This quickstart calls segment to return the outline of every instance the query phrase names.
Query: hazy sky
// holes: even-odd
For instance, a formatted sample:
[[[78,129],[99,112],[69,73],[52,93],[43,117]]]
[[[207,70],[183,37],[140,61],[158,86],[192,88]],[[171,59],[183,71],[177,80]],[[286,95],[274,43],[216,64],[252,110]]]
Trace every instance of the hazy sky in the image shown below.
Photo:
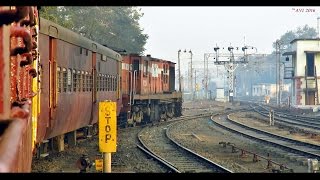
[[[317,27],[317,17],[320,16],[320,7],[288,7],[278,7],[274,6],[262,7],[242,7],[238,6],[230,7],[203,7],[199,6],[191,7],[173,7],[167,6],[153,7],[141,7],[144,16],[140,19],[140,24],[144,29],[144,33],[148,34],[149,38],[147,42],[145,54],[151,54],[152,57],[161,58],[177,62],[177,51],[180,49],[192,50],[194,57],[193,59],[203,61],[204,53],[213,52],[213,47],[217,44],[221,47],[226,47],[230,45],[242,47],[244,43],[244,36],[246,44],[257,48],[259,53],[270,53],[272,50],[272,43],[287,31],[294,30],[299,26],[308,25],[315,28]],[[296,9],[303,9],[303,12],[297,12]],[[307,12],[310,9],[315,12]]]

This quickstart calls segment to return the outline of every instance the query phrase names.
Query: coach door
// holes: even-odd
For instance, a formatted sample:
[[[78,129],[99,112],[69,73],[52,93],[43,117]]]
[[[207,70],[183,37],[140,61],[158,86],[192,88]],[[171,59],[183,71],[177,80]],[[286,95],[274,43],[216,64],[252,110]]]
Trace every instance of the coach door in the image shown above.
[[[133,94],[137,94],[136,93],[140,94],[140,84],[138,84],[140,81],[140,60],[138,59],[134,59],[133,62]]]
[[[49,42],[49,76],[50,74],[49,83],[49,109],[50,107],[49,115],[50,119],[54,119],[55,117],[56,110],[57,104],[57,65],[56,61],[57,53],[57,42],[56,38],[50,37]]]

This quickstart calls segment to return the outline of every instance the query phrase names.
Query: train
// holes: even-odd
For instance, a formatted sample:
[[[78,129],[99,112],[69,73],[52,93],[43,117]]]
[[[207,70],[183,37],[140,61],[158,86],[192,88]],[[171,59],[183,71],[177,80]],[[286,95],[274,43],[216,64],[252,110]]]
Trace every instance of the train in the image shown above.
[[[115,50],[86,38],[70,30],[48,20],[39,17],[39,7],[33,6],[1,6],[0,11],[1,26],[0,31],[0,116],[0,172],[31,172],[31,165],[33,157],[47,156],[47,147],[51,146],[59,151],[64,151],[64,143],[71,145],[76,145],[77,132],[83,132],[85,136],[90,136],[98,131],[98,102],[109,100],[117,103],[117,121],[119,127],[135,126],[139,124],[165,120],[182,115],[182,93],[175,90],[175,63],[167,60],[156,58],[146,55],[120,53]]]
[[[160,120],[166,120],[170,118],[177,117],[182,115],[182,93],[175,91],[175,63],[165,60],[151,57],[150,55],[144,56],[140,56],[136,54],[123,55],[122,70],[122,84],[121,88],[122,92],[122,102],[123,106],[120,112],[119,119],[120,124],[130,125],[135,126],[137,122],[138,124],[152,122]]]

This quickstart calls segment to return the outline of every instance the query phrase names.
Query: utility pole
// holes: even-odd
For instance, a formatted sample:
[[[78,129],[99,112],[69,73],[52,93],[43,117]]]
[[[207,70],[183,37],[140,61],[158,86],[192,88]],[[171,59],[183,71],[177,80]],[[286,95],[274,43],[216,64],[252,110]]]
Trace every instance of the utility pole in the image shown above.
[[[192,58],[193,55],[191,50],[189,50],[190,56],[190,62],[188,62],[188,64],[187,69],[188,69],[186,73],[185,71],[185,74],[188,73],[186,76],[187,78],[187,83],[185,84],[183,78],[182,76],[181,78],[180,61],[180,56],[181,50],[178,50],[178,59],[179,73],[178,71],[179,75],[179,92],[180,90],[181,92],[181,88],[183,89],[182,91],[184,91],[184,86],[185,85],[186,85],[188,89],[191,92],[189,93],[193,93],[193,75]],[[187,53],[186,49],[182,52]],[[181,86],[181,84],[182,81],[182,85]],[[190,65],[190,69],[189,67]],[[180,87],[182,86],[183,86],[183,87]]]
[[[276,42],[276,93],[277,105],[280,106],[280,48],[281,42],[282,41],[278,40]]]
[[[209,58],[211,57],[215,57],[215,54],[213,53],[204,53],[204,78],[205,94],[205,98],[208,99],[208,89],[209,75],[208,66]]]

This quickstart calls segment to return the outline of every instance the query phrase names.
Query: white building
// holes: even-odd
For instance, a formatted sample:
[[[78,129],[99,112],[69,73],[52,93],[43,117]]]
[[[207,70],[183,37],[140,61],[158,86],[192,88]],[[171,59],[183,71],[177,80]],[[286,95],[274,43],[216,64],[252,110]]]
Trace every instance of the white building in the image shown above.
[[[272,98],[276,98],[276,84],[266,83],[260,83],[258,84],[252,85],[252,96],[268,96]],[[283,84],[281,88],[281,92],[283,93],[288,92],[286,93],[290,92],[290,84]]]
[[[292,50],[290,52],[286,52],[282,55],[287,56],[287,61],[291,55],[292,60],[289,66],[285,67],[285,79],[291,79],[292,86],[291,101],[291,105],[298,108],[313,108],[319,104],[318,91],[319,93],[318,81],[319,77],[316,73],[320,71],[320,39],[296,39],[291,42],[292,46]]]

